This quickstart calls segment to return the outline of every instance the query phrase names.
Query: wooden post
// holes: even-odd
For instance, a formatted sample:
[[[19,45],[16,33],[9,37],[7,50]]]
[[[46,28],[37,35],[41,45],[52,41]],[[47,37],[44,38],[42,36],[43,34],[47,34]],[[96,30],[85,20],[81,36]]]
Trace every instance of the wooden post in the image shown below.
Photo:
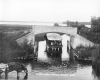
[[[32,32],[33,42],[34,52],[35,54],[35,26],[32,26]]]
[[[72,45],[71,42],[72,36],[70,36],[70,45],[69,56],[69,61],[73,63],[74,62],[74,58]]]

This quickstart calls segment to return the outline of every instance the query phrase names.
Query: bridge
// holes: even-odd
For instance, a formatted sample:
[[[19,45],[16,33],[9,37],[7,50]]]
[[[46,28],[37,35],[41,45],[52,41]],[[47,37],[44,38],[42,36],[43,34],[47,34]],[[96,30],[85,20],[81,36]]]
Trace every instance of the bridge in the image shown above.
[[[69,27],[62,27],[58,26],[60,27],[54,26],[34,26],[33,24],[32,29],[29,34],[26,35],[16,40],[19,45],[22,45],[26,39],[28,41],[28,45],[31,41],[34,46],[37,35],[41,35],[38,37],[42,37],[40,38],[42,39],[45,33],[52,32],[60,33],[65,34],[69,34],[71,38],[71,44],[73,48],[75,48],[80,45],[82,45],[86,47],[88,46],[92,46],[95,44],[85,38],[81,36],[78,34],[77,33],[77,28]]]

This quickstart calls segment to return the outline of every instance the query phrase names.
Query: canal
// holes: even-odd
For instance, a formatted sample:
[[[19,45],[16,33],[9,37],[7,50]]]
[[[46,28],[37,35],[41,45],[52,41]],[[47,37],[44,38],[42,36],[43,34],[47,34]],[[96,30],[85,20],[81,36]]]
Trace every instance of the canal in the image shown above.
[[[51,63],[47,63],[32,61],[27,62],[25,61],[23,62],[26,66],[28,70],[28,79],[26,80],[62,80],[60,79],[65,80],[100,80],[95,77],[94,79],[94,75],[96,74],[94,74],[92,69],[91,62],[79,61],[75,60],[74,63],[70,63],[66,62],[66,63],[59,61],[55,60],[57,61],[55,61]],[[15,71],[11,72],[9,74],[8,80],[17,80],[16,78],[17,76],[15,75],[17,75]],[[20,74],[20,80],[23,80],[23,78],[25,74],[26,73],[22,72]],[[3,72],[0,77],[0,80],[5,80],[4,77],[5,79],[5,75]]]

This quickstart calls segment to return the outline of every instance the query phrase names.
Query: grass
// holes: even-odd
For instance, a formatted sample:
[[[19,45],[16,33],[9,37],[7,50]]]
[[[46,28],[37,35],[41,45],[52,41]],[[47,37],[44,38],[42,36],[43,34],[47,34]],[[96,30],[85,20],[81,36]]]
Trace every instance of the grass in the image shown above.
[[[25,50],[21,50],[21,49],[17,44],[15,40],[29,33],[29,32],[31,28],[31,26],[27,26],[26,24],[26,26],[22,25],[8,25],[0,24],[0,61],[6,60],[10,60],[12,57],[20,55],[22,56],[25,55]],[[27,33],[24,32],[27,31]]]

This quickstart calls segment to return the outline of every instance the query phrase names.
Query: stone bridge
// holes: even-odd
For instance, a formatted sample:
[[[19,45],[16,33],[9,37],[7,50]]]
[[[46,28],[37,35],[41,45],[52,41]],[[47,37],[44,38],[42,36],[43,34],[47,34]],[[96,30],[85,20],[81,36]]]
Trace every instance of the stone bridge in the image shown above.
[[[71,36],[71,44],[73,48],[75,48],[80,45],[82,45],[86,47],[88,46],[92,46],[95,44],[85,38],[77,34],[77,28],[69,27],[62,27],[58,26],[60,27],[52,26],[32,26],[32,29],[30,33],[16,40],[19,45],[22,45],[26,39],[28,42],[28,44],[31,43],[34,45],[36,43],[34,43],[36,39],[34,38],[37,38],[37,35],[40,35],[38,36],[42,38],[40,39],[41,41],[45,33],[51,32],[55,32],[59,33],[68,34]]]
[[[68,34],[70,35],[73,36],[77,34],[77,28],[73,28],[73,27],[54,27],[54,26],[32,26],[32,30],[30,31],[30,33],[16,40],[19,45],[23,44],[26,39],[28,42],[29,43],[32,42],[34,44],[35,40],[38,40],[36,39],[38,37],[39,38],[41,37],[41,40],[43,40],[44,34],[48,33],[48,32],[55,32],[55,33],[58,33],[61,34],[62,33],[62,34]],[[39,36],[39,37],[38,36]]]

